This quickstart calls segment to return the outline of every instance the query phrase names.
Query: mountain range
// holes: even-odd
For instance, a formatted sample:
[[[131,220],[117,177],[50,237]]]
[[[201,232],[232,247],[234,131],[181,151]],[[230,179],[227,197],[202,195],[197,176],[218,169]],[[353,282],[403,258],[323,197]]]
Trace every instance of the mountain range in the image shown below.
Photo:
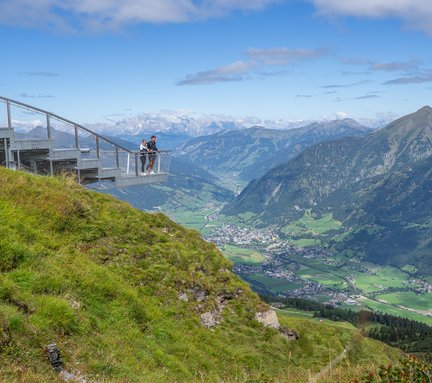
[[[432,248],[432,108],[426,106],[414,113],[398,119],[387,126],[364,137],[346,137],[335,141],[323,142],[307,149],[295,158],[271,170],[261,178],[251,182],[237,198],[223,210],[225,214],[236,214],[253,211],[266,224],[275,224],[281,227],[301,217],[308,211],[318,218],[330,213],[342,222],[348,231],[344,240],[333,244],[337,249],[350,249],[377,263],[389,263],[397,265],[412,264],[424,272],[432,273],[432,259],[430,255]]]
[[[239,178],[245,182],[261,176],[274,167],[298,155],[306,148],[320,142],[332,140],[347,136],[363,136],[369,133],[371,129],[362,125],[351,119],[344,119],[325,122],[316,122],[300,128],[285,130],[266,129],[260,126],[251,127],[247,129],[222,131],[211,135],[191,139],[177,149],[176,156],[188,159],[204,169],[217,175],[231,175]]]

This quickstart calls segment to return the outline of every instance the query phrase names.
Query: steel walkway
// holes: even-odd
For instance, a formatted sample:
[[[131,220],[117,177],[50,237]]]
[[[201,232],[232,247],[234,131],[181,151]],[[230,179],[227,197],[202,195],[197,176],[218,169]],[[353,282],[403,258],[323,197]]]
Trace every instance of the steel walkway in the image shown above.
[[[130,149],[79,124],[48,111],[4,97],[0,96],[0,106],[4,103],[6,116],[6,124],[3,128],[0,121],[0,164],[14,170],[26,170],[36,174],[52,175],[60,173],[74,173],[80,183],[89,184],[93,187],[105,188],[110,187],[119,188],[143,184],[148,184],[165,182],[168,176],[171,156],[169,151],[160,151],[157,155],[154,168],[154,174],[142,174],[139,151]],[[46,121],[46,125],[43,130],[43,136],[29,137],[16,131],[12,117],[13,108],[42,115]],[[54,138],[55,126],[52,121],[63,124],[61,131],[70,130],[71,142],[67,144],[60,142]]]

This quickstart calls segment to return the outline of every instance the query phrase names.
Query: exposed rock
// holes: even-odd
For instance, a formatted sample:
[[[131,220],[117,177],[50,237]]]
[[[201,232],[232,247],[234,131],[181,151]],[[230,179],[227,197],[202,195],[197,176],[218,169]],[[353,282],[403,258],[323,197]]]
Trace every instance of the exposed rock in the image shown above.
[[[281,326],[280,326],[279,330],[282,336],[286,337],[289,341],[293,341],[299,339],[299,336],[294,330],[286,328],[287,327]]]
[[[272,328],[279,329],[280,325],[276,314],[274,310],[269,309],[268,311],[261,312],[257,312],[255,315],[255,320],[256,320],[261,323],[266,327],[270,327]]]
[[[178,295],[179,300],[184,301],[182,302],[187,302],[189,301],[188,296],[186,293],[182,293]]]
[[[200,302],[205,301],[208,295],[207,291],[199,287],[194,287],[196,288],[190,289],[190,291],[193,296],[195,300],[195,301]]]
[[[46,350],[49,362],[55,371],[59,373],[60,379],[66,382],[83,383],[91,383],[86,378],[77,374],[71,373],[64,369],[63,363],[60,355],[60,351],[56,344],[53,343],[46,346]]]
[[[63,364],[60,355],[60,351],[56,344],[53,343],[46,346],[46,349],[48,360],[54,370],[59,373],[63,370]]]
[[[90,381],[86,379],[86,378],[82,376],[76,375],[65,370],[62,370],[59,376],[62,380],[66,382],[77,383],[90,383]]]
[[[201,321],[204,327],[209,328],[211,328],[217,326],[219,323],[218,318],[218,314],[213,312],[208,311],[200,315]]]
[[[290,341],[296,340],[300,337],[296,332],[283,326],[281,326],[278,319],[275,311],[271,309],[263,312],[257,312],[255,315],[255,319],[266,327],[273,328],[279,330],[280,334],[286,338]]]

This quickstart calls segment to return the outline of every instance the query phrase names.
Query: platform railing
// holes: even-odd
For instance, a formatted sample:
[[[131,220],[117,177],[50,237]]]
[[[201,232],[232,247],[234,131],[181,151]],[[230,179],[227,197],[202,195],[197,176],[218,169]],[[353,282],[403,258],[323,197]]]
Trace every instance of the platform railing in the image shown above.
[[[44,115],[45,115],[46,121],[47,138],[52,139],[52,120],[56,120],[62,123],[70,126],[73,130],[75,141],[75,146],[78,150],[80,148],[79,137],[79,132],[82,131],[94,138],[97,158],[99,158],[100,145],[101,141],[105,142],[114,146],[117,150],[121,150],[132,154],[134,152],[112,140],[97,133],[77,123],[53,113],[12,99],[0,96],[0,102],[6,103],[7,123],[7,127],[12,130],[12,115],[11,106],[16,106],[20,108]]]

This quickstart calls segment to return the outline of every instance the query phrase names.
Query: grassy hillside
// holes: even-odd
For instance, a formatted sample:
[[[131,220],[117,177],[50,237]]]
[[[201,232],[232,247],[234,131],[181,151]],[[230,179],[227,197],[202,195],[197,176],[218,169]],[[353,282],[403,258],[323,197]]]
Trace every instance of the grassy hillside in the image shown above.
[[[54,342],[60,347],[67,370],[84,375],[91,381],[110,382],[302,382],[322,368],[348,346],[350,351],[342,363],[353,367],[339,370],[340,381],[347,381],[365,369],[396,358],[397,352],[381,344],[364,338],[354,329],[343,329],[326,324],[292,318],[282,318],[281,323],[297,331],[301,338],[290,343],[275,330],[264,327],[254,320],[255,312],[268,309],[250,289],[231,272],[231,263],[222,256],[215,246],[202,240],[197,232],[184,229],[161,214],[147,214],[109,196],[87,191],[68,179],[37,177],[0,168],[0,381],[15,382],[39,382],[56,381],[56,374],[48,364],[44,351],[47,344]],[[219,311],[220,325],[210,329],[203,327],[200,314]]]

